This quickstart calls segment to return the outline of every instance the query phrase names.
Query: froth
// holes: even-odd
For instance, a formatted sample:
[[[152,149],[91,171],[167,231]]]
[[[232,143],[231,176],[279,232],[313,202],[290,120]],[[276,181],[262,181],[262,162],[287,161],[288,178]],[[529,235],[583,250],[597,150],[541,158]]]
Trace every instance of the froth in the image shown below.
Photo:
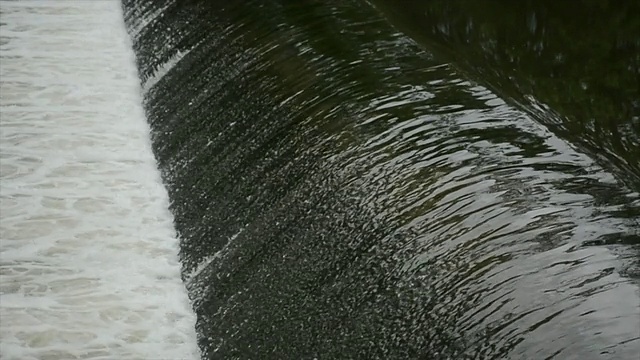
[[[58,359],[81,358],[106,359],[184,359],[198,357],[194,326],[195,318],[180,278],[180,267],[177,257],[178,248],[167,198],[150,147],[148,129],[141,106],[140,90],[130,45],[124,26],[119,1],[21,1],[2,3],[1,59],[0,76],[1,81],[0,224],[0,317],[1,353],[3,359]]]

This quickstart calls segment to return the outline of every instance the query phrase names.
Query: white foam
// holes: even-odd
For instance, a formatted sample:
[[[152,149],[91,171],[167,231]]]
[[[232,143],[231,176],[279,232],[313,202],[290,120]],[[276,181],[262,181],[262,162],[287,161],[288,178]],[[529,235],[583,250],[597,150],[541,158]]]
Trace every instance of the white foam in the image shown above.
[[[119,1],[58,1],[4,1],[0,3],[2,22],[0,33],[0,241],[0,352],[2,359],[186,359],[199,357],[194,327],[195,319],[180,276],[180,265],[177,259],[178,246],[166,195],[150,147],[147,125],[141,105],[140,89],[129,39],[125,30]]]

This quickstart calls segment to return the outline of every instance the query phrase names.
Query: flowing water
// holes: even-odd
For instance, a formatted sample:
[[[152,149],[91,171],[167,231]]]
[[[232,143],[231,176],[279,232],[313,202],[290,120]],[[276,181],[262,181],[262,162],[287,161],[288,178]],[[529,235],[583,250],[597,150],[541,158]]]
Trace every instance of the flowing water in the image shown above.
[[[414,35],[421,30],[397,14],[432,14],[391,2],[377,9],[364,1],[270,1],[124,0],[125,18],[136,51],[154,150],[167,188],[181,241],[182,273],[196,312],[200,346],[206,359],[464,359],[634,359],[640,351],[640,295],[639,291],[640,197],[637,184],[635,109],[622,121],[629,124],[621,150],[598,141],[593,132],[569,133],[554,125],[572,120],[531,91],[526,102],[479,76],[492,64],[478,60],[475,74],[472,58],[460,60],[459,52],[437,52],[445,38],[427,44]],[[602,158],[583,142],[609,149]]]
[[[203,359],[636,359],[640,349],[640,180],[637,66],[640,61],[633,8],[585,1],[577,21],[565,20],[566,10],[543,0],[517,8],[499,0],[479,2],[451,1],[402,2],[379,0],[122,0],[125,22],[132,44],[105,42],[125,40],[112,2],[59,2],[3,3],[2,16],[2,177],[3,351],[8,343],[12,354],[59,349],[82,358],[77,345],[43,344],[43,318],[49,331],[67,329],[93,333],[105,359],[142,342],[135,359],[146,350],[193,352],[189,341],[197,340]],[[171,256],[175,245],[171,219],[178,234],[182,277],[196,315],[195,336]],[[43,55],[56,30],[42,30],[47,36],[27,36],[35,23],[82,30],[82,42],[72,42],[66,33]],[[108,58],[133,45],[144,99],[138,99],[130,65]],[[32,17],[44,11],[84,11],[72,21],[41,15],[34,23],[17,21],[28,7]],[[151,146],[170,201],[167,205],[148,146],[139,102],[143,103],[151,133]],[[58,315],[61,309],[77,313],[73,319]],[[47,71],[51,59],[66,60]],[[25,66],[20,56],[28,56],[33,67]],[[46,120],[60,115],[55,127]]]
[[[488,86],[506,100],[595,160],[623,183],[637,191],[640,187],[640,30],[640,2],[633,0],[580,1],[576,3],[547,0],[516,2],[505,0],[485,0],[473,2],[454,0],[410,1],[399,7],[395,0],[371,0],[394,24],[408,33],[421,45],[438,56],[451,62],[458,70]]]
[[[0,146],[0,358],[5,359],[185,359],[198,357],[194,327],[195,319],[182,282],[177,255],[178,247],[166,194],[150,148],[149,131],[141,104],[140,89],[130,41],[124,27],[120,2],[115,1],[1,1],[0,6]]]

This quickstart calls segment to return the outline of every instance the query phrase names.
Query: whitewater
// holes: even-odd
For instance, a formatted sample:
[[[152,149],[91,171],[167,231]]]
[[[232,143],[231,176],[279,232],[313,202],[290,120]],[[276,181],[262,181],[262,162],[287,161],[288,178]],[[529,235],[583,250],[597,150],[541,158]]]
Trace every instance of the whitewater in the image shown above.
[[[152,153],[148,127],[142,105],[140,84],[119,1],[71,1],[0,1],[0,199],[0,358],[7,359],[191,359],[199,357],[195,331],[195,317],[181,279],[177,240],[167,195]]]

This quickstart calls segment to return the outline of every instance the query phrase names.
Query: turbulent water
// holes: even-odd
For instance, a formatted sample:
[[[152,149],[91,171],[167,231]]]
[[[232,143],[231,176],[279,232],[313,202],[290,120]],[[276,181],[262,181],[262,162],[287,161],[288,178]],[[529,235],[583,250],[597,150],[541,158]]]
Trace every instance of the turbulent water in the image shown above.
[[[116,1],[37,1],[0,1],[0,356],[3,360],[52,359],[185,359],[198,357],[193,313],[180,278],[180,268],[177,257],[178,248],[167,198],[151,150],[130,41],[124,27],[120,3]]]
[[[634,359],[640,351],[640,294],[639,290],[640,200],[638,178],[637,89],[627,83],[626,69],[607,85],[624,95],[599,100],[598,92],[576,91],[571,74],[580,74],[579,65],[554,66],[552,74],[560,79],[549,85],[535,68],[472,57],[479,53],[515,55],[507,25],[484,19],[483,30],[495,25],[498,42],[488,34],[474,51],[459,50],[474,40],[474,22],[436,22],[457,12],[416,9],[393,2],[348,0],[324,1],[286,1],[124,0],[125,19],[137,58],[154,150],[169,195],[179,237],[183,276],[197,316],[198,341],[205,359],[338,359],[342,358],[377,359]],[[426,35],[402,18],[404,13],[435,22]],[[574,62],[597,46],[591,44],[571,49]],[[585,89],[598,85],[596,66],[584,77]],[[566,105],[575,93],[593,108]],[[598,12],[599,19],[625,19],[605,9]],[[554,19],[554,8],[536,13],[537,19]],[[622,42],[634,64],[633,42]],[[468,37],[447,37],[453,26]],[[636,27],[618,27],[622,37]],[[628,113],[614,111],[621,102]]]

